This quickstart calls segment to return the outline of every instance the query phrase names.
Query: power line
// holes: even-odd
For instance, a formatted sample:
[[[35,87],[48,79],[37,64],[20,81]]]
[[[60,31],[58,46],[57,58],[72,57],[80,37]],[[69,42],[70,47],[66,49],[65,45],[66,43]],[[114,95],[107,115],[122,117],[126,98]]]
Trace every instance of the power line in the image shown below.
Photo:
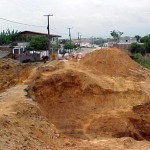
[[[10,19],[0,18],[2,20],[3,20],[14,23],[24,25],[28,26],[41,27],[47,27],[45,26],[41,26],[28,24],[15,21],[9,20]]]
[[[51,30],[58,34],[66,36],[69,34],[63,34],[65,33],[58,32],[55,30],[51,28],[49,29]]]
[[[29,26],[40,27],[44,28],[48,26],[41,26],[28,24],[15,21],[3,18],[0,17],[0,20],[2,20],[13,23],[22,25]],[[68,34],[62,34],[51,28],[49,29],[51,30],[58,34],[65,35],[66,36]]]

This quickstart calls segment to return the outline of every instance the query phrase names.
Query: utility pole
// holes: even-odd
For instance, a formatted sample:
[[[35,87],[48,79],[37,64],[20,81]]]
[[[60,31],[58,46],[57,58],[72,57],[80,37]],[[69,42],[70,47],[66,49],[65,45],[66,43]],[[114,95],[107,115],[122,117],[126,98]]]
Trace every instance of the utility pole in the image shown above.
[[[78,46],[80,49],[80,32],[78,32]]]
[[[80,32],[78,32],[78,41],[80,37]]]
[[[82,35],[80,35],[80,51],[81,49],[81,41],[82,43],[81,39]]]
[[[52,50],[51,52],[53,55],[53,50],[51,48],[51,41],[50,32],[50,28],[49,17],[54,15],[45,15],[43,16],[47,16],[48,20],[47,31],[48,29],[48,50]]]
[[[92,47],[94,47],[94,37],[92,35]]]
[[[73,28],[68,28],[69,32],[70,42],[70,46],[71,44],[71,29]]]

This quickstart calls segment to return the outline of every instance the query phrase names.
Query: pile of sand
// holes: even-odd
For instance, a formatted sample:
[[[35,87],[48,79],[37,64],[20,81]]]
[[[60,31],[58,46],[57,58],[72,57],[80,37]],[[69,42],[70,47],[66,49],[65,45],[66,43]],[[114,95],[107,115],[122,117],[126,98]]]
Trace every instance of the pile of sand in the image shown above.
[[[71,61],[65,62],[54,61],[49,63],[36,65],[34,67],[30,64],[25,64],[25,66],[15,62],[7,65],[7,60],[0,68],[4,72],[5,76],[1,75],[3,81],[11,82],[15,80],[14,84],[21,83],[27,84],[30,86],[26,90],[28,94],[24,92],[24,85],[17,86],[5,92],[0,95],[0,123],[1,130],[0,131],[0,148],[5,149],[50,149],[79,150],[83,149],[90,150],[101,150],[109,149],[113,150],[136,149],[148,149],[150,144],[150,120],[149,111],[150,109],[149,98],[150,83],[149,85],[150,78],[146,76],[147,72],[125,54],[117,49],[107,49],[93,52],[78,62]],[[29,99],[25,96],[26,94],[33,99]],[[136,77],[136,82],[132,79]],[[11,72],[12,74],[11,78],[9,77]],[[19,79],[16,78],[19,73]]]
[[[66,61],[59,69],[47,69],[49,68],[53,68],[47,65],[46,70],[41,73],[41,77],[35,81],[30,90],[31,94],[35,100],[35,101],[39,103],[40,107],[44,113],[55,126],[63,133],[72,137],[82,139],[94,139],[98,138],[127,137],[125,136],[132,137],[135,139],[145,139],[137,131],[131,121],[121,114],[116,113],[121,110],[125,111],[130,110],[134,106],[148,102],[149,98],[145,92],[140,88],[139,84],[132,81],[129,81],[122,77],[98,76],[88,71],[82,67],[81,68],[77,65],[73,64],[73,65]],[[121,125],[115,126],[117,121]],[[112,111],[115,111],[114,116],[112,113]],[[127,115],[131,114],[132,110],[129,114]],[[136,68],[136,62],[135,65]],[[111,126],[108,125],[111,124]]]
[[[142,67],[130,58],[127,54],[122,51],[118,49],[112,48],[108,49],[97,50],[85,56],[80,62],[80,64],[81,64],[88,68],[92,70],[92,72],[97,73],[101,75],[119,76],[123,77],[134,76],[142,77],[142,73],[140,74],[139,70],[142,70]]]

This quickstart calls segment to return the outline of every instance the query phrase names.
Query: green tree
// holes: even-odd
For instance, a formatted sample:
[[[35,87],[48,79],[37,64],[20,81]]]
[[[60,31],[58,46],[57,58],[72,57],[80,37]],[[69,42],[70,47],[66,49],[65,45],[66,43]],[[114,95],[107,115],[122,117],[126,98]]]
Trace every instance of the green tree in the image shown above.
[[[72,49],[78,47],[76,45],[72,44],[65,44],[64,47],[64,49]]]
[[[135,35],[135,37],[138,43],[139,41],[140,43],[141,36],[137,35]]]
[[[142,37],[140,41],[143,43],[149,43],[150,41],[150,35],[148,35],[143,37]]]
[[[16,41],[17,37],[17,36],[19,32],[14,30],[10,31],[10,29],[8,29],[5,31],[3,30],[0,34],[0,44],[9,44],[15,41]]]
[[[123,35],[123,32],[112,30],[114,31],[110,31],[110,33],[113,38],[115,42],[119,42],[121,35]]]
[[[47,50],[48,48],[48,38],[46,36],[38,35],[39,36],[34,36],[31,40],[30,44],[28,45],[26,49],[29,50]]]
[[[140,41],[143,43],[144,43],[145,49],[146,49],[146,53],[150,53],[150,35],[149,35],[142,37]]]

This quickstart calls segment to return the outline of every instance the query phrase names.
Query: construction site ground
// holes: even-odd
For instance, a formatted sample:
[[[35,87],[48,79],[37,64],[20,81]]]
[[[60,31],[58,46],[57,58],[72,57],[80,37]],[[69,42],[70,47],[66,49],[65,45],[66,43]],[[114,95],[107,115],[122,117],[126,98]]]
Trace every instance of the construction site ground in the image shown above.
[[[57,60],[45,63],[32,63],[22,64],[16,61],[9,59],[1,59],[0,62],[0,150],[150,150],[150,71],[142,67],[134,61],[126,54],[118,49],[104,49],[102,50],[98,50],[86,55],[82,60],[59,61]]]

